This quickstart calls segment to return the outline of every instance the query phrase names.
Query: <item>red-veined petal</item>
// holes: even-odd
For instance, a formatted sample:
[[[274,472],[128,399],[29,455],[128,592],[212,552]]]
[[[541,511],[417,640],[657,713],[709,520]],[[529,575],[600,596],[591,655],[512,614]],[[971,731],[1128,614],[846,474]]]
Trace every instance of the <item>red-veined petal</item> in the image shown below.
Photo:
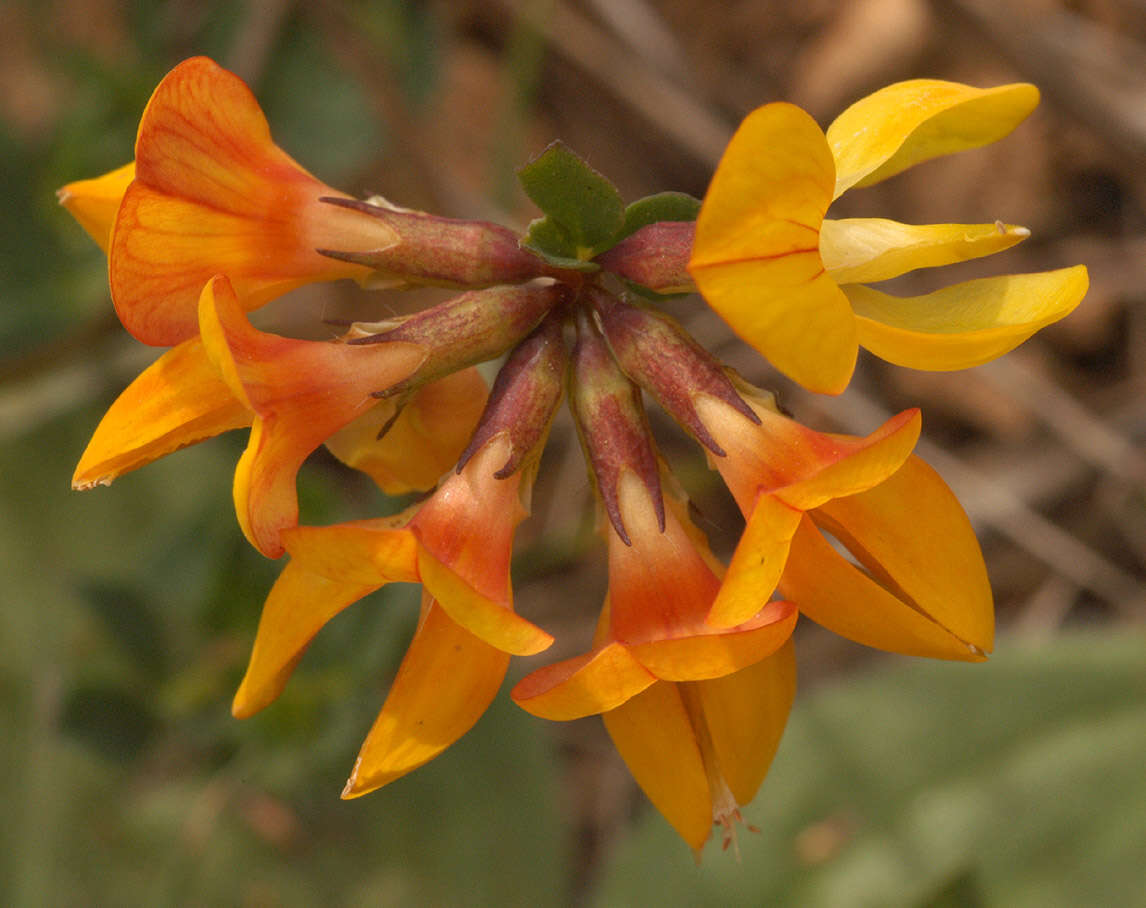
[[[375,346],[360,346],[283,338],[254,329],[245,316],[227,278],[218,275],[203,288],[199,307],[201,331],[206,350],[229,386],[256,413],[248,445],[236,468],[233,492],[240,526],[253,545],[269,557],[278,557],[283,551],[279,531],[298,522],[298,505],[294,478],[308,455],[333,434],[376,403],[372,392],[388,388],[412,374],[426,357],[423,347],[401,342]]]
[[[237,77],[202,56],[178,65],[159,83],[143,114],[136,142],[136,174],[119,207],[109,246],[109,279],[114,304],[124,326],[142,342],[170,346],[194,335],[197,329],[196,306],[201,287],[216,273],[229,275],[245,308],[252,309],[308,281],[367,276],[369,269],[321,256],[315,249],[368,250],[391,245],[398,240],[393,229],[364,214],[317,202],[322,196],[343,196],[309,174],[273,143],[265,117],[248,87]]]
[[[744,120],[728,146],[714,176],[699,215],[689,270],[703,296],[743,339],[769,359],[779,370],[814,391],[841,393],[852,373],[858,350],[854,322],[846,298],[824,269],[819,250],[819,230],[832,196],[835,174],[831,151],[820,129],[807,113],[790,104],[776,103],[757,109]]]

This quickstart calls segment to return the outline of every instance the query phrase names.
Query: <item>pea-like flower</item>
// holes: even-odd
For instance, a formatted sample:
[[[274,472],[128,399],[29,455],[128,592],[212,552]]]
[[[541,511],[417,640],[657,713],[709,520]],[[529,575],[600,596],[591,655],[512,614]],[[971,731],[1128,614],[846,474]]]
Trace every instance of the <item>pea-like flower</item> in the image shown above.
[[[313,638],[339,612],[391,582],[421,585],[418,626],[342,796],[361,796],[428,762],[474,725],[504,682],[511,656],[536,656],[554,637],[516,609],[510,562],[552,422],[565,397],[584,453],[608,558],[608,589],[588,651],[536,669],[517,682],[511,697],[535,716],[564,720],[599,714],[637,783],[697,853],[717,823],[729,839],[776,752],[796,689],[792,632],[800,613],[851,640],[906,654],[976,661],[993,645],[993,606],[982,555],[964,511],[940,477],[914,454],[921,414],[909,408],[864,437],[812,431],[782,411],[774,398],[723,366],[656,305],[634,302],[698,288],[715,310],[782,371],[814,390],[837,393],[848,383],[861,345],[896,364],[938,370],[968,367],[1000,355],[1076,306],[1088,286],[1085,268],[981,279],[904,299],[867,286],[911,271],[999,252],[1028,234],[1006,224],[912,226],[879,219],[826,220],[833,199],[933,157],[995,141],[1010,132],[1038,101],[1031,85],[982,90],[925,80],[894,85],[851,106],[825,133],[798,107],[772,103],[749,115],[729,145],[703,204],[680,193],[657,194],[625,206],[616,187],[558,142],[521,170],[522,186],[544,214],[523,235],[484,221],[450,219],[344,194],[311,175],[275,144],[254,96],[238,78],[205,58],[193,58],[164,77],[142,115],[132,164],[60,189],[59,200],[108,254],[111,297],[124,327],[142,342],[168,348],[111,404],[79,461],[72,485],[86,489],[227,430],[250,428],[231,488],[240,529],[267,557],[289,556],[264,605],[248,668],[232,705],[236,717],[253,715],[277,698]],[[252,324],[248,313],[304,283],[347,278],[370,289],[455,288],[460,294],[410,314],[294,338]],[[689,514],[688,496],[658,452],[645,410],[645,394],[702,447],[742,512],[746,525],[726,566]],[[385,494],[428,493],[398,514],[319,527],[301,523],[295,478],[309,456],[324,443],[337,460],[370,476]],[[490,390],[474,367],[495,363]]]
[[[957,262],[1002,251],[1030,235],[1026,229],[1001,223],[913,226],[882,219],[825,219],[830,204],[850,188],[873,184],[929,159],[1000,140],[1029,115],[1039,100],[1035,86],[1019,84],[983,89],[934,80],[917,80],[894,84],[851,105],[824,133],[808,114],[791,104],[773,103],[757,109],[742,122],[720,161],[698,218],[689,269],[703,297],[743,338],[785,374],[813,391],[838,394],[849,384],[860,345],[892,363],[922,370],[964,369],[998,357],[1074,309],[1088,290],[1086,267],[972,280],[917,297],[898,297],[867,286],[918,269]]]
[[[511,654],[533,654],[550,646],[552,636],[514,613],[509,564],[515,527],[527,515],[538,458],[562,392],[562,365],[565,355],[559,320],[549,320],[515,350],[496,384],[469,447],[454,470],[427,500],[393,517],[322,527],[301,526],[282,530],[281,537],[291,557],[266,601],[247,672],[232,707],[240,718],[254,714],[277,698],[306,647],[323,626],[343,609],[390,582],[418,582],[424,587],[420,622],[377,721],[368,735],[343,796],[362,795],[427,762],[465,733],[482,714],[503,682]]]

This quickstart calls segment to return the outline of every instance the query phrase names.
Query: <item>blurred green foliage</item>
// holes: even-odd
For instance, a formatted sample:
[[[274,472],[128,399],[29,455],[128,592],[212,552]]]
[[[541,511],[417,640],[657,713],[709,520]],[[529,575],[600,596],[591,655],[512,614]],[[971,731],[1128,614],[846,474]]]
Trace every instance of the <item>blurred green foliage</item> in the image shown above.
[[[741,862],[724,861],[711,850],[701,867],[663,857],[676,843],[664,823],[650,817],[620,851],[595,904],[612,907],[660,904],[718,907],[788,905],[812,908],[923,908],[993,906],[1000,908],[1070,908],[1085,905],[1145,905],[1141,861],[1146,838],[1146,777],[1141,770],[1146,743],[1146,640],[1140,632],[1118,637],[1086,633],[1033,647],[1005,639],[989,663],[970,666],[913,660],[818,692],[797,705],[772,769],[755,803],[743,813],[761,833],[740,833]]]
[[[129,159],[138,116],[158,78],[183,56],[205,52],[226,63],[262,6],[246,3],[39,4],[10,2],[4,21],[20,62],[54,87],[54,102],[35,123],[0,112],[0,188],[8,210],[0,223],[0,571],[4,592],[0,621],[0,898],[3,905],[564,905],[588,869],[571,865],[574,837],[548,727],[500,700],[474,731],[433,764],[365,798],[343,803],[337,796],[412,631],[417,595],[406,587],[383,590],[337,617],[311,648],[279,702],[254,719],[239,723],[228,714],[265,595],[279,568],[251,551],[236,528],[228,490],[242,432],[196,446],[91,493],[70,492],[68,478],[99,416],[148,357],[118,331],[107,296],[103,256],[54,201],[56,187],[115,167]],[[1006,643],[988,666],[911,665],[821,691],[798,708],[773,773],[748,817],[765,831],[742,836],[740,864],[711,850],[699,870],[662,820],[650,813],[601,876],[596,905],[1023,905],[1140,904],[1140,859],[1146,838],[1146,792],[1140,768],[1146,745],[1143,639],[1110,635],[1017,653]],[[335,184],[385,153],[388,129],[319,19],[303,4],[286,6],[254,85],[281,143],[305,165]],[[356,32],[387,62],[412,105],[422,104],[439,85],[440,24],[431,5],[389,0],[336,5]],[[303,472],[300,491],[308,519],[320,523],[342,517],[347,493],[320,465]],[[540,64],[537,36],[516,31],[506,70],[530,100]],[[60,26],[61,17],[116,16],[106,45],[91,47]]]

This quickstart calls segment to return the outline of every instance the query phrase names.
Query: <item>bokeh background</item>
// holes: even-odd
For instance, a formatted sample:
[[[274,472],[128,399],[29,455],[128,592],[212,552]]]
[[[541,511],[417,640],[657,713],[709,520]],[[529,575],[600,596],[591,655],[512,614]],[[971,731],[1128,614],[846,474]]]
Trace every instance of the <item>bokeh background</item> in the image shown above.
[[[0,600],[0,903],[12,906],[588,905],[1015,906],[1146,905],[1146,499],[1146,218],[1146,5],[1136,0],[727,0],[540,0],[536,2],[3,0],[0,5]],[[1004,143],[930,164],[846,198],[833,212],[927,222],[1006,220],[1033,228],[1029,242],[992,260],[946,270],[939,281],[1087,263],[1093,287],[1081,310],[997,364],[947,376],[893,369],[864,357],[851,390],[836,400],[804,395],[731,337],[695,296],[668,305],[707,345],[817,428],[867,433],[890,411],[919,403],[926,417],[922,451],[958,491],[979,531],[996,593],[1001,639],[987,665],[938,664],[869,652],[804,624],[797,631],[802,686],[788,733],[739,840],[740,860],[711,844],[700,865],[636,790],[596,719],[558,726],[529,718],[502,697],[474,731],[435,763],[365,799],[337,799],[411,632],[418,602],[410,589],[385,590],[342,614],[319,636],[277,705],[242,723],[228,713],[275,566],[249,551],[233,520],[228,483],[245,434],[232,432],[83,495],[67,488],[74,464],[105,407],[152,356],[118,328],[107,296],[103,256],[55,202],[56,187],[126,163],[149,91],[175,62],[204,52],[245,77],[264,105],[279,144],[331,185],[456,217],[488,217],[521,228],[534,214],[515,184],[514,168],[560,137],[616,182],[628,199],[670,188],[700,195],[738,118],[771,99],[802,103],[825,125],[850,102],[892,80],[931,75],[985,85],[1028,79],[1043,89],[1041,109]],[[560,635],[560,657],[583,649],[606,583],[585,474],[571,425],[557,422],[515,566],[519,609]],[[654,414],[659,439],[693,495],[718,552],[729,552],[739,520],[696,448]],[[320,524],[393,506],[319,454],[300,477],[304,520]],[[331,313],[380,316],[407,301],[337,285],[297,292],[268,310],[276,330],[300,332]],[[899,282],[907,293],[934,288],[928,275]]]

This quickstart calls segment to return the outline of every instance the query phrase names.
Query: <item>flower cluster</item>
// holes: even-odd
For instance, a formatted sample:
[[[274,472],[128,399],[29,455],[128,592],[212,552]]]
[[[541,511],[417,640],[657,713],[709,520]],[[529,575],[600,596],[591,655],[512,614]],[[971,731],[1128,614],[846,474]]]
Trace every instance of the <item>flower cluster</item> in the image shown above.
[[[143,114],[132,165],[61,189],[60,200],[108,254],[111,296],[124,328],[144,343],[167,348],[111,405],[81,458],[72,483],[86,489],[226,430],[250,427],[232,486],[239,525],[251,544],[270,559],[290,555],[264,606],[250,661],[232,707],[236,716],[250,716],[275,700],[312,639],[334,615],[389,582],[421,584],[421,618],[394,681],[353,769],[343,797],[363,795],[431,760],[474,725],[502,685],[512,656],[540,654],[554,637],[515,610],[510,565],[516,526],[529,514],[530,494],[551,423],[566,397],[596,493],[608,555],[609,585],[589,652],[535,670],[516,682],[511,697],[528,712],[557,721],[600,714],[621,755],[653,803],[694,850],[702,848],[715,822],[728,830],[758,789],[779,742],[796,687],[791,634],[799,613],[852,640],[898,653],[976,661],[992,649],[993,604],[980,549],[960,504],[935,472],[912,453],[921,428],[918,410],[905,410],[865,437],[817,433],[788,418],[772,397],[721,365],[656,305],[663,296],[696,290],[737,332],[787,375],[814,391],[839,393],[849,381],[859,344],[891,362],[926,369],[959,369],[996,357],[1077,306],[1087,287],[1085,268],[973,281],[910,299],[866,286],[906,272],[1001,251],[1028,234],[1005,224],[912,226],[881,219],[826,220],[832,199],[930,158],[994,141],[1012,130],[1034,107],[1038,93],[1026,84],[983,90],[938,81],[901,82],[853,105],[824,132],[798,107],[772,103],[749,115],[730,143],[703,203],[669,192],[624,206],[612,185],[559,143],[521,170],[523,187],[544,213],[523,238],[496,224],[448,219],[338,192],[313,177],[275,144],[255,98],[239,79],[203,57],[180,64],[159,84]],[[379,323],[354,323],[329,341],[287,338],[252,326],[247,313],[306,283],[342,279],[392,289],[434,285],[460,291],[442,304]],[[651,398],[703,448],[743,514],[746,526],[727,566],[715,557],[690,515],[687,496],[654,445],[643,408]],[[395,515],[328,526],[300,525],[295,476],[321,445],[388,493],[425,492],[419,503]],[[491,388],[474,366],[501,361]]]

